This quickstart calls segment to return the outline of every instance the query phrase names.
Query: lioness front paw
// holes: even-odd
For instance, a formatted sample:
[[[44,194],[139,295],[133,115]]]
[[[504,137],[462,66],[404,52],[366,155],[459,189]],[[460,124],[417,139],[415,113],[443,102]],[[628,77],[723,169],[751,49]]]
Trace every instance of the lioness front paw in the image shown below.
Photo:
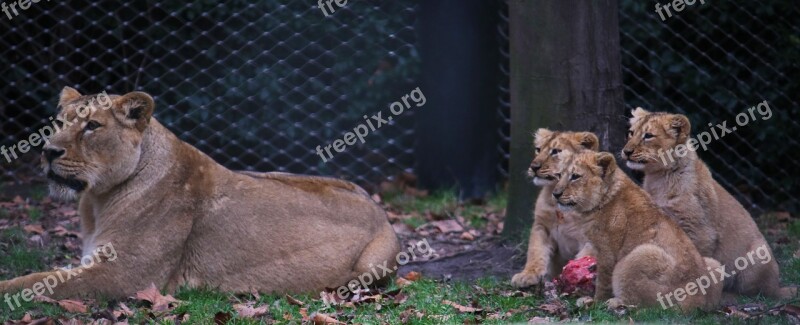
[[[513,286],[520,288],[528,287],[537,285],[541,283],[545,275],[544,273],[523,271],[513,276],[511,281]]]

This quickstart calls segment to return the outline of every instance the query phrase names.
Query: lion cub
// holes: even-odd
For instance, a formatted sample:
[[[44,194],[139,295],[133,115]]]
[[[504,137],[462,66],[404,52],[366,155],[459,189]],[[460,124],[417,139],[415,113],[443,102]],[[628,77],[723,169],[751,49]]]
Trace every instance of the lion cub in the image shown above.
[[[769,246],[750,215],[741,204],[713,179],[709,170],[693,150],[687,148],[693,145],[697,147],[697,142],[689,139],[691,127],[688,118],[684,115],[664,113],[651,113],[641,108],[636,108],[630,121],[629,139],[622,152],[622,157],[627,160],[627,167],[645,172],[643,188],[651,195],[656,204],[681,226],[697,247],[702,256],[708,256],[718,260],[730,269],[737,267],[726,280],[725,290],[748,295],[755,295],[762,293],[770,297],[787,298],[796,295],[796,288],[781,288],[779,282],[779,268],[774,258],[762,263],[753,263],[740,270],[735,261],[739,258],[744,258],[758,249],[769,250]]]
[[[543,186],[536,201],[534,213],[534,221],[530,235],[526,264],[523,271],[513,276],[512,285],[519,287],[526,287],[539,284],[544,277],[558,275],[565,264],[571,259],[594,254],[594,250],[585,237],[582,230],[583,224],[582,220],[577,220],[571,213],[561,213],[556,210],[556,203],[551,194],[556,180],[555,174],[559,163],[569,154],[588,150],[597,151],[599,143],[598,138],[591,132],[556,132],[541,128],[534,134],[535,155],[527,174],[532,177],[535,185]]]
[[[649,195],[640,188],[623,172],[618,169],[613,155],[605,152],[599,153],[584,152],[576,154],[569,161],[562,164],[559,180],[552,193],[560,210],[573,212],[583,218],[594,221],[592,227],[587,228],[586,235],[597,251],[597,279],[594,300],[605,301],[612,308],[622,305],[655,306],[661,305],[665,296],[671,300],[674,291],[676,304],[685,312],[696,308],[710,309],[718,305],[722,289],[722,282],[709,283],[703,290],[705,294],[679,295],[684,299],[678,300],[678,291],[708,274],[707,268],[715,269],[721,265],[715,260],[701,257],[697,250],[685,233],[651,201]]]

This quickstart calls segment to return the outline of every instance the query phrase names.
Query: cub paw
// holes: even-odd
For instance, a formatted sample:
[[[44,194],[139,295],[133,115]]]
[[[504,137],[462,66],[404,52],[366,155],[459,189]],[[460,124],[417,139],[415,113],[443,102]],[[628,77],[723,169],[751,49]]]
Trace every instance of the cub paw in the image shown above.
[[[541,284],[545,275],[544,273],[539,273],[533,272],[523,271],[514,275],[512,278],[511,283],[516,287],[521,288],[533,286]]]

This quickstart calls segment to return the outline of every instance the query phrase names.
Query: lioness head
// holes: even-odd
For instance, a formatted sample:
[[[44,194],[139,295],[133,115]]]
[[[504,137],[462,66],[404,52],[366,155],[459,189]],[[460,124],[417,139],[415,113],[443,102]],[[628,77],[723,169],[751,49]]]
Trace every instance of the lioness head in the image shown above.
[[[534,185],[543,186],[553,184],[557,181],[555,175],[559,163],[569,154],[586,150],[597,151],[599,146],[598,138],[592,132],[558,132],[542,128],[537,130],[534,136],[535,154],[528,170],[528,175],[533,178]]]
[[[677,145],[684,144],[688,140],[691,127],[689,120],[686,116],[678,114],[658,113],[651,113],[639,107],[632,111],[627,143],[623,148],[621,156],[627,161],[626,165],[633,170],[641,170],[645,172],[652,172],[670,168],[676,161],[664,158],[669,150],[673,150]]]
[[[142,137],[149,124],[154,108],[154,100],[148,95],[141,92],[133,92],[122,96],[101,94],[84,96],[72,88],[66,87],[62,90],[59,102],[60,110],[57,117],[56,132],[48,140],[43,149],[42,158],[43,168],[50,182],[51,195],[58,197],[71,198],[84,191],[93,191],[102,192],[123,182],[133,174],[140,158]]]
[[[616,162],[612,154],[605,152],[585,152],[573,154],[571,159],[560,164],[558,181],[552,193],[556,200],[559,208],[564,211],[573,210],[584,212],[590,211],[596,208],[602,203],[604,194],[608,193],[614,182],[613,173],[617,170]]]

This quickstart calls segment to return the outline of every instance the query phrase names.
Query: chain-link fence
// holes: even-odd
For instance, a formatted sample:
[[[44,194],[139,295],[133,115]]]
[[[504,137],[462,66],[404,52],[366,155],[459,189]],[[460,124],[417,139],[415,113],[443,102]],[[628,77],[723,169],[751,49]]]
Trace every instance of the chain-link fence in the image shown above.
[[[787,209],[798,211],[800,206],[797,196],[800,190],[797,178],[800,167],[800,144],[797,140],[800,85],[800,27],[800,5],[796,1],[765,1],[733,1],[696,3],[680,12],[663,13],[664,21],[656,11],[654,2],[622,1],[620,15],[625,101],[629,108],[640,106],[657,111],[679,112],[690,116],[694,135],[715,130],[718,136],[725,132],[716,126],[726,121],[731,132],[710,143],[707,150],[699,153],[712,170],[716,179],[749,209],[762,210]],[[762,104],[761,111],[749,109],[766,100],[772,114],[760,114],[767,111]],[[744,112],[749,122],[742,126],[745,119],[739,115]]]
[[[410,169],[413,165],[412,111],[370,135],[365,144],[352,146],[325,164],[314,148],[326,146],[362,122],[362,115],[372,116],[416,87],[420,62],[415,45],[416,1],[351,1],[341,8],[335,2],[321,10],[315,0],[277,1],[156,1],[81,1],[32,3],[28,9],[0,15],[0,50],[3,64],[1,76],[3,108],[0,113],[3,133],[0,142],[8,148],[37,130],[56,113],[57,92],[67,84],[85,93],[106,92],[120,94],[135,90],[147,91],[157,99],[155,117],[183,139],[232,169],[270,170],[340,176],[366,185]],[[35,175],[38,155],[30,152],[10,163],[0,156],[3,179],[25,181],[28,175]]]
[[[620,25],[626,109],[642,106],[652,111],[680,112],[689,116],[693,124],[693,134],[719,129],[715,126],[727,121],[727,127],[737,126],[736,116],[745,111],[750,123],[710,143],[700,155],[711,168],[716,179],[749,209],[758,210],[788,209],[794,211],[800,210],[798,175],[800,168],[800,145],[796,136],[800,129],[797,121],[800,114],[800,35],[800,3],[777,0],[753,2],[736,1],[696,3],[695,7],[688,6],[681,13],[673,10],[670,18],[665,11],[663,22],[655,9],[655,2],[621,0]],[[507,129],[503,129],[503,141],[498,147],[505,157],[501,169],[507,177],[508,145]],[[508,43],[507,12],[503,11],[498,29],[504,46]],[[751,117],[748,109],[768,100],[772,115],[762,115],[756,110]],[[507,102],[502,99],[498,114],[509,122]],[[506,65],[502,65],[506,81],[509,75]]]
[[[350,1],[342,8],[334,4],[324,12],[313,2],[299,0],[276,2],[117,2],[105,1],[37,2],[9,19],[0,15],[0,50],[2,57],[0,122],[3,131],[0,143],[9,147],[41,127],[55,111],[57,91],[67,84],[87,93],[144,90],[157,98],[156,117],[182,138],[232,169],[271,170],[340,176],[368,186],[403,171],[411,171],[414,164],[412,111],[368,137],[366,144],[353,146],[325,164],[314,149],[329,144],[360,123],[363,115],[371,116],[419,85],[420,65],[415,32],[417,1]],[[651,3],[622,0],[620,13],[625,99],[629,109],[639,105],[654,110],[689,114],[696,134],[724,121],[733,126],[736,116],[766,99],[773,112],[768,120],[756,113],[754,121],[708,146],[701,154],[722,184],[749,208],[798,210],[796,172],[800,166],[800,144],[790,135],[798,129],[798,105],[800,52],[799,5],[789,1],[699,3],[662,21]],[[497,112],[505,124],[499,131],[498,153],[505,157],[499,168],[507,177],[509,107],[508,74],[508,9],[503,0],[497,30],[501,60],[498,67],[506,77],[499,85]],[[37,154],[28,153],[13,162],[0,164],[3,179],[23,182],[36,173]]]

